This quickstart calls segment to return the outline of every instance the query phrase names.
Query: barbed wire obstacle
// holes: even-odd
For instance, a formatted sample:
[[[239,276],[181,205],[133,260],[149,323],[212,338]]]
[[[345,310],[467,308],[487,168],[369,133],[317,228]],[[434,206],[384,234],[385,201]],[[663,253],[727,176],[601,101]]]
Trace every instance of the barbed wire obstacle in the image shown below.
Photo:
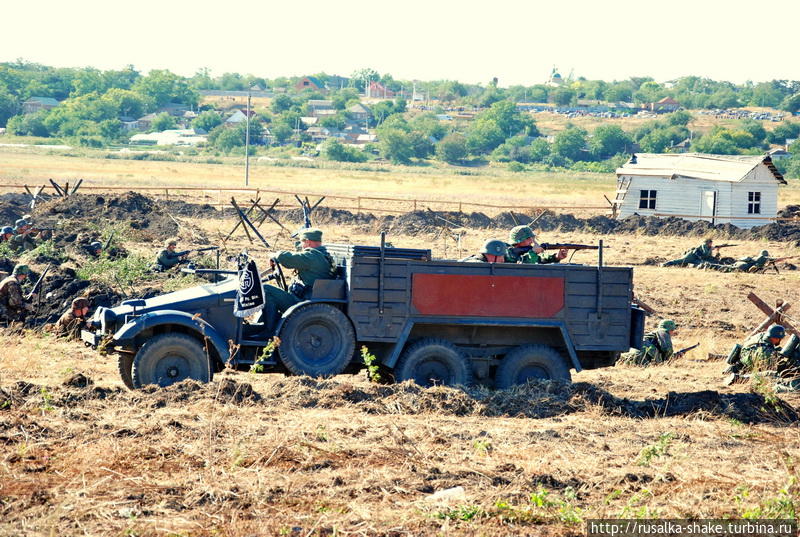
[[[308,228],[312,227],[311,220],[311,215],[314,211],[327,196],[320,197],[312,206],[307,195],[302,200],[297,194],[293,195],[300,205],[303,214],[304,222],[304,227]]]

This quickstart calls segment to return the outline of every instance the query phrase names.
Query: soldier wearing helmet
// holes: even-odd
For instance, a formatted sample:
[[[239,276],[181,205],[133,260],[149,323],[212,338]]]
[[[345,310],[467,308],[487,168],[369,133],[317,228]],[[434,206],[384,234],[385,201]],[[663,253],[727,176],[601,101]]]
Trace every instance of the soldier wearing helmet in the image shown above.
[[[508,245],[503,241],[496,239],[490,239],[485,242],[480,252],[460,260],[463,262],[478,262],[501,263],[505,262],[505,257]]]
[[[164,249],[159,252],[154,264],[151,268],[153,271],[160,272],[166,271],[176,266],[185,261],[188,254],[188,252],[176,252],[178,242],[177,238],[170,238],[164,241]]]
[[[13,270],[11,275],[0,281],[0,319],[9,322],[22,320],[26,314],[26,310],[30,311],[30,304],[26,303],[23,296],[21,285],[27,278],[30,272],[28,265],[16,265]]]
[[[685,252],[681,258],[675,259],[661,264],[665,267],[678,265],[683,266],[688,265],[697,266],[703,263],[718,263],[720,258],[719,249],[715,255],[714,252],[713,239],[707,238],[702,245],[690,249]]]
[[[659,324],[656,330],[645,335],[641,349],[632,349],[628,352],[621,355],[620,362],[631,365],[647,366],[651,364],[656,364],[665,362],[673,357],[674,353],[672,341],[672,337],[677,329],[676,323],[670,319],[664,319]]]
[[[732,374],[723,382],[727,385],[741,379],[744,374],[763,371],[774,371],[778,369],[781,358],[779,354],[781,350],[780,344],[785,335],[785,328],[778,324],[772,324],[767,330],[749,337],[742,345],[737,357],[728,362],[732,365],[724,372]]]
[[[89,316],[90,304],[89,299],[80,297],[73,300],[69,310],[62,314],[56,323],[55,331],[57,335],[73,339],[79,336],[81,331],[86,325]]]
[[[4,226],[0,231],[0,243],[9,243],[14,236],[14,229],[10,226]]]
[[[531,227],[527,225],[521,225],[513,228],[509,233],[509,246],[506,253],[506,261],[513,263],[538,264],[551,263],[556,263],[567,257],[567,251],[564,249],[559,250],[558,253],[546,256],[542,256],[544,250],[535,240],[535,234]]]
[[[88,249],[91,254],[96,257],[100,257],[103,251],[103,244],[98,241],[92,241],[89,246]]]
[[[18,250],[29,251],[34,249],[37,245],[30,233],[31,233],[31,227],[29,222],[24,219],[18,219],[15,223],[14,230],[15,234],[12,240],[14,247]]]
[[[761,271],[772,259],[767,250],[762,250],[758,257],[741,257],[731,265],[727,265],[714,263],[702,263],[701,268],[713,270],[717,270],[723,272],[748,272],[752,273]]]

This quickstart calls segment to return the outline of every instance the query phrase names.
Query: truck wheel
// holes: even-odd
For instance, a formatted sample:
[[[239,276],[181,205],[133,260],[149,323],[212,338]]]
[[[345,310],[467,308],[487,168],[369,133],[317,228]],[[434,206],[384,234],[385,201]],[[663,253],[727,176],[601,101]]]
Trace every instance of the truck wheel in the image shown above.
[[[281,343],[278,349],[281,360],[287,369],[294,374],[315,377],[329,377],[343,372],[352,360],[355,348],[355,334],[351,323],[344,313],[337,308],[328,304],[317,303],[305,306],[291,313],[283,325],[279,335]]]
[[[188,379],[192,379],[201,382],[209,382],[211,378],[209,359],[204,348],[198,340],[186,334],[169,333],[154,337],[147,341],[139,350],[133,359],[132,376],[133,385],[136,389],[149,384],[156,384],[163,387]]]
[[[452,386],[457,385],[469,385],[472,379],[471,367],[466,358],[455,345],[444,339],[432,338],[424,338],[412,344],[404,350],[395,368],[395,376],[398,381],[412,380],[418,384],[428,387],[436,385]]]
[[[127,353],[118,353],[118,370],[122,380],[126,387],[130,389],[134,389],[134,386],[132,376],[132,367],[134,355],[126,352]]]
[[[570,370],[561,354],[553,348],[546,345],[535,345],[531,344],[518,347],[509,352],[500,363],[495,376],[495,388],[500,389],[505,389],[515,385],[523,384],[530,380],[553,380],[571,382]]]

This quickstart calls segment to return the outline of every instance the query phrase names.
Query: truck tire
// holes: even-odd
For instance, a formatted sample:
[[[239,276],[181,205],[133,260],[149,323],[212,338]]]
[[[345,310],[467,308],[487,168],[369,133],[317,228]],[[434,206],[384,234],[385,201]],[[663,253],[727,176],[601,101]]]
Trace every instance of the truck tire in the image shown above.
[[[506,389],[512,386],[523,384],[530,380],[551,380],[567,382],[571,382],[571,373],[562,355],[551,346],[532,344],[518,347],[509,352],[502,360],[495,374],[495,388],[500,389]]]
[[[133,360],[132,375],[133,387],[140,388],[149,384],[155,384],[164,387],[187,379],[191,379],[201,382],[209,382],[212,375],[208,356],[202,344],[195,338],[185,334],[169,333],[156,336],[148,340],[139,350]]]
[[[351,322],[341,310],[329,304],[315,303],[300,308],[290,314],[280,330],[279,338],[281,342],[278,350],[282,362],[291,373],[298,375],[307,375],[313,377],[329,377],[342,373],[351,362],[355,348],[355,334]]]
[[[134,389],[134,386],[132,376],[132,368],[134,356],[133,354],[125,352],[126,353],[118,353],[118,370],[125,386],[130,389]]]
[[[447,340],[436,338],[424,338],[413,343],[405,349],[399,359],[394,371],[396,380],[400,382],[407,380],[412,380],[416,383],[427,387],[438,385],[452,386],[459,385],[468,386],[472,380],[472,373],[471,366],[462,352],[454,345]]]

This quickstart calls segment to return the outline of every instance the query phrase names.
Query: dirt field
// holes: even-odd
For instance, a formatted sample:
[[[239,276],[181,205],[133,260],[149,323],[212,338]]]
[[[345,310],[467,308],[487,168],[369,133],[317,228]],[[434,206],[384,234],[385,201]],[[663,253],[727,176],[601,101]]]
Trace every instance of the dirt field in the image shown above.
[[[786,265],[779,274],[726,274],[642,264],[674,257],[701,240],[684,229],[661,228],[658,235],[606,229],[593,233],[558,221],[540,230],[543,241],[606,243],[606,263],[635,265],[636,294],[658,311],[647,327],[668,316],[678,321],[677,347],[702,344],[686,356],[668,364],[644,369],[624,366],[573,374],[573,386],[543,383],[504,392],[371,384],[361,374],[326,380],[226,371],[207,386],[189,382],[167,389],[125,390],[112,359],[44,332],[0,333],[0,535],[184,535],[188,536],[313,535],[582,535],[587,518],[714,517],[794,518],[798,505],[800,438],[796,424],[800,396],[747,385],[721,386],[723,363],[707,354],[725,352],[763,317],[744,297],[752,290],[772,305],[780,297],[796,305],[800,299],[800,272]],[[158,248],[156,234],[176,232],[186,247],[215,242],[233,226],[233,220],[207,208],[171,206],[172,217],[133,194],[110,198],[40,208],[91,233],[99,214],[115,215],[103,224],[120,226],[131,219],[141,227],[126,230],[124,247],[133,254],[151,257]],[[432,248],[436,256],[455,258],[475,251],[488,236],[504,237],[509,226],[491,219],[484,228],[467,218],[460,245],[417,214],[389,221],[360,221],[319,213],[328,241],[376,244],[383,225],[395,246]],[[773,255],[800,255],[796,241],[743,236],[725,253],[735,257],[769,249]],[[268,253],[238,233],[225,245],[228,253],[247,247],[262,261]],[[293,240],[269,222],[261,228],[276,247],[289,248]],[[87,261],[74,249],[59,270],[77,270]],[[140,290],[188,284],[188,280],[142,281]],[[595,263],[594,252],[577,252],[573,262]],[[42,271],[45,262],[33,262],[33,270]],[[297,215],[283,215],[287,222],[297,223]],[[431,498],[445,490],[450,499]]]

